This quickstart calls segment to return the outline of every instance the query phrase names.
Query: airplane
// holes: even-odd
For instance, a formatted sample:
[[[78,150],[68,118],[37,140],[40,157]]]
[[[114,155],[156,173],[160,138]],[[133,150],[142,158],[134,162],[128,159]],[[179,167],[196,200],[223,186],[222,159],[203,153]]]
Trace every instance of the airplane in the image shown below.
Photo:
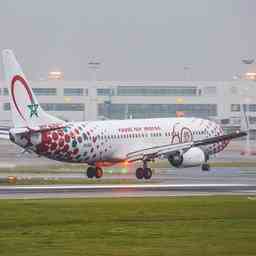
[[[0,137],[8,138],[14,143],[29,152],[33,152],[40,156],[59,161],[73,163],[84,163],[89,165],[86,172],[88,178],[100,178],[104,175],[102,167],[119,163],[132,163],[138,161],[142,163],[141,167],[137,168],[135,172],[137,179],[150,179],[153,175],[148,163],[157,159],[167,159],[173,167],[179,168],[183,167],[200,166],[205,172],[210,169],[208,162],[210,155],[215,154],[223,150],[232,139],[245,136],[247,132],[239,131],[225,135],[222,128],[216,123],[207,119],[185,117],[173,118],[135,119],[74,122],[66,122],[47,113],[42,109],[29,84],[12,50],[7,49],[2,52],[3,58],[5,81],[9,91],[9,96],[13,126],[9,131],[3,131]]]

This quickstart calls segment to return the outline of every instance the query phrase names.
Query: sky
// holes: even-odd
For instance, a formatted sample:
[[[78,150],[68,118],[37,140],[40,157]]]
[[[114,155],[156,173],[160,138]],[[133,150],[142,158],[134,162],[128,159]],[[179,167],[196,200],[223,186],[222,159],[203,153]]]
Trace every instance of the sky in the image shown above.
[[[170,80],[229,80],[238,73],[243,72],[248,68],[240,61],[244,58],[255,58],[256,36],[255,30],[256,20],[256,1],[250,0],[107,0],[74,0],[70,1],[58,0],[15,0],[0,0],[0,50],[7,48],[13,49],[27,76],[31,80],[36,80],[47,77],[47,73],[51,70],[56,69],[63,71],[66,80],[88,80],[91,76],[91,72],[88,67],[88,62],[97,61],[101,63],[100,68],[97,73],[97,79],[102,80],[130,81],[153,80],[157,81]],[[3,79],[3,72],[1,67],[0,79]]]

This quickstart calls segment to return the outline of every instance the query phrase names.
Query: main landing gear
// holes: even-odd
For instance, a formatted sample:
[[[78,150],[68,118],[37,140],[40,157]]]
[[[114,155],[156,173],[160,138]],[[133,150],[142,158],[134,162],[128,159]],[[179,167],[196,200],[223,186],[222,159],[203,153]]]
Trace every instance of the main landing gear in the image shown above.
[[[102,177],[103,175],[103,170],[99,167],[98,167],[91,166],[87,168],[87,177],[90,178],[94,178],[94,177],[98,179]]]
[[[143,179],[143,178],[147,179],[151,179],[152,175],[152,172],[151,168],[148,168],[147,163],[147,161],[144,161],[143,163],[143,167],[140,167],[136,169],[136,175],[137,179]]]

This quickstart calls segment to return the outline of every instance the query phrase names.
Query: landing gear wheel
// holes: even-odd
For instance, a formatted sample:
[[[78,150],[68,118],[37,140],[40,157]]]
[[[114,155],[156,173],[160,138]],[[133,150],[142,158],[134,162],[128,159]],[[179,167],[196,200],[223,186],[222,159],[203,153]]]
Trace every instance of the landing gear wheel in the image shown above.
[[[151,179],[152,175],[152,171],[151,168],[145,168],[144,171],[144,178],[147,179]]]
[[[204,163],[203,165],[202,163],[202,171],[210,171],[210,165],[208,163]]]
[[[91,166],[87,168],[87,177],[89,178],[93,178],[95,176],[96,170],[94,167]]]
[[[144,176],[144,172],[143,168],[137,168],[136,171],[136,175],[137,179],[142,179]]]
[[[103,170],[101,168],[97,167],[96,166],[95,176],[97,179],[101,178],[103,175]]]

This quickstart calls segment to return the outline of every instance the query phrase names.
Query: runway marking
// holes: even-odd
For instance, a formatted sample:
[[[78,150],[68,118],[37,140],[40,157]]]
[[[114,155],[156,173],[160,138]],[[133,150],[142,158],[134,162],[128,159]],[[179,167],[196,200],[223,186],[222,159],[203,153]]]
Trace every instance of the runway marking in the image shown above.
[[[226,188],[235,187],[241,187],[239,188],[256,186],[256,183],[255,185],[247,184],[216,184],[210,183],[208,184],[135,184],[119,185],[121,184],[115,185],[46,185],[32,186],[34,185],[26,186],[21,185],[15,186],[10,186],[12,185],[6,186],[0,186],[0,191],[3,190],[38,190],[49,190],[54,189],[52,190],[65,189],[86,189],[116,189],[121,188],[119,189],[134,188],[140,189],[151,188],[167,188],[165,189],[172,188],[215,188],[213,187],[223,188],[228,187]]]
[[[106,185],[54,185],[24,186],[20,185],[16,186],[8,185],[10,186],[0,186],[0,199],[10,199],[21,198],[25,199],[34,198],[81,198],[79,197],[88,198],[97,198],[106,197],[110,198],[123,197],[148,197],[157,196],[161,197],[166,196],[184,196],[215,195],[256,195],[256,184],[226,184],[207,183],[203,184],[148,184]]]

